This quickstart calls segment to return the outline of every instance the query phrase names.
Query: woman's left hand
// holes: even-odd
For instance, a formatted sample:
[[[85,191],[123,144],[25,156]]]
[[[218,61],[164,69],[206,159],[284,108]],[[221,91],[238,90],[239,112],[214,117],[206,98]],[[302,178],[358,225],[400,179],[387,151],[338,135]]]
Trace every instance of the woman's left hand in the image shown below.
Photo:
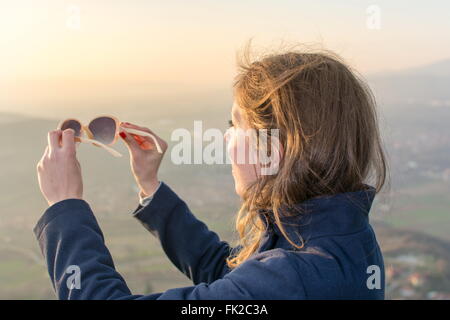
[[[40,188],[43,195],[50,206],[60,201],[68,199],[82,199],[83,189],[83,185],[80,165],[76,157],[76,149],[74,136],[74,132],[71,128],[63,131],[59,130],[55,130],[48,133],[48,143],[43,156],[37,165],[38,179]]]

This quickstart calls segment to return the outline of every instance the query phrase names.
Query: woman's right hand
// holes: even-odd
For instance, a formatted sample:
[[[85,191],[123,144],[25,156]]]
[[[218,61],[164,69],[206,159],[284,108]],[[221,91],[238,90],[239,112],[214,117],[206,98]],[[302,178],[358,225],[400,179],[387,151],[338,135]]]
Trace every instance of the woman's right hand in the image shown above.
[[[128,123],[121,123],[121,127],[134,129],[150,133],[155,136],[162,150],[162,154],[158,152],[155,144],[150,137],[135,135],[121,130],[120,135],[125,142],[130,152],[130,161],[131,169],[141,192],[141,196],[145,197],[153,195],[159,186],[158,174],[158,170],[164,154],[168,147],[167,143],[149,129]]]

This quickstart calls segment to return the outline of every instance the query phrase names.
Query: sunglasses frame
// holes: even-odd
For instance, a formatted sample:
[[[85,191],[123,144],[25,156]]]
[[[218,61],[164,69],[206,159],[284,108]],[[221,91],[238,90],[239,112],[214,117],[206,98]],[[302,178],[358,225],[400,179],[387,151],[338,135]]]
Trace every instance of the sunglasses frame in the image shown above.
[[[80,136],[76,136],[75,139],[76,142],[86,142],[105,149],[113,155],[117,157],[121,157],[122,155],[111,147],[109,147],[113,145],[117,142],[120,130],[121,129],[124,131],[137,135],[150,137],[153,141],[159,153],[162,153],[162,150],[155,136],[145,131],[129,128],[125,128],[120,126],[121,122],[117,117],[109,115],[100,115],[89,121],[88,125],[84,125],[80,120],[73,118],[68,118],[61,121],[58,125],[57,129],[62,129],[63,124],[69,121],[77,121],[80,125]],[[115,132],[114,136],[113,141],[108,144],[102,143],[94,139],[94,135],[89,128],[90,123],[95,120],[101,118],[109,118],[115,121]],[[82,136],[85,134],[87,135],[88,139],[87,139]]]

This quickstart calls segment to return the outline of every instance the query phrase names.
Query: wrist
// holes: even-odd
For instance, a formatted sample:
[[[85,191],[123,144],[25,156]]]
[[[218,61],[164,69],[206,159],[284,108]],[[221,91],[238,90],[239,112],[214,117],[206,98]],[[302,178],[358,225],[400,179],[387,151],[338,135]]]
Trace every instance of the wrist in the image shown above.
[[[67,200],[71,199],[82,200],[83,200],[83,198],[79,196],[66,196],[68,197],[63,197],[56,199],[51,199],[53,200],[47,199],[48,206],[50,207],[57,203]]]
[[[143,198],[151,196],[153,196],[159,187],[160,183],[160,181],[156,178],[144,184],[140,184],[140,196]]]

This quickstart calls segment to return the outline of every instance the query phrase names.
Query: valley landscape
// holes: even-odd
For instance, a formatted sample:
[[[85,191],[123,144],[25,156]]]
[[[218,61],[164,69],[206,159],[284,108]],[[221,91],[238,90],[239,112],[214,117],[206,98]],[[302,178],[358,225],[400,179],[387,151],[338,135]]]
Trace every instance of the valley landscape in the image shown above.
[[[450,89],[450,60],[439,63],[403,72],[367,76],[380,104],[381,127],[388,153],[391,172],[390,186],[375,201],[370,216],[385,257],[387,280],[387,299],[450,299]],[[0,299],[55,299],[54,294],[32,228],[47,207],[38,189],[35,167],[46,145],[46,132],[56,127],[60,117],[71,115],[71,109],[58,109],[54,116],[37,117],[4,112],[0,113],[0,263]],[[112,100],[109,110],[96,106],[84,111],[84,121],[103,113],[116,114],[124,121],[135,122],[149,127],[169,143],[169,149],[160,171],[160,178],[175,190],[188,204],[193,212],[224,240],[232,241],[236,238],[233,221],[239,205],[228,165],[175,165],[170,162],[171,132],[177,128],[193,129],[193,121],[202,119],[204,128],[226,129],[232,101],[229,89],[174,101],[142,101],[126,107],[115,105]],[[137,206],[137,190],[129,169],[127,149],[119,142],[115,147],[124,154],[123,158],[114,158],[102,150],[89,145],[79,145],[78,157],[83,169],[85,196],[96,214],[117,267],[134,293],[160,292],[171,288],[190,285],[190,281],[171,264],[158,243],[130,214]]]

